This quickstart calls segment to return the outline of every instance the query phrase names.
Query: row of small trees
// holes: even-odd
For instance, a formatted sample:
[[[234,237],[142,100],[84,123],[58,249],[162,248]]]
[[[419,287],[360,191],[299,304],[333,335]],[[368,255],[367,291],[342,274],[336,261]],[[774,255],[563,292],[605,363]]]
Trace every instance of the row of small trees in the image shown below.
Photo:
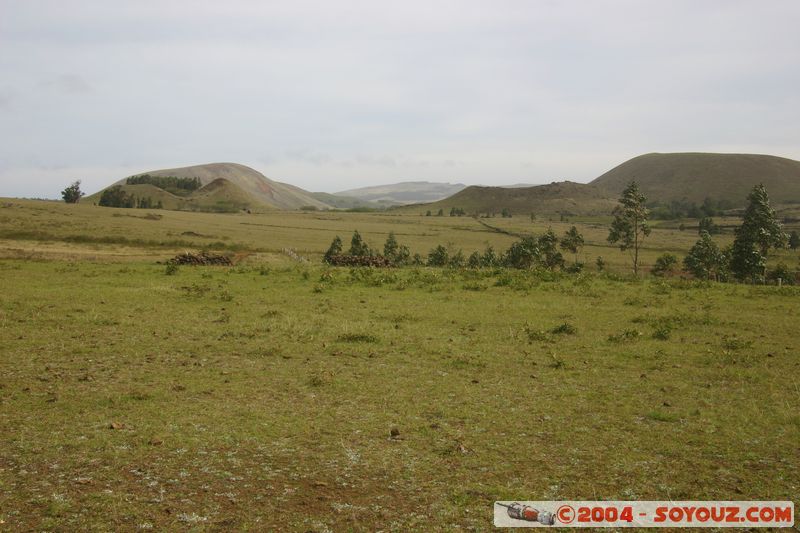
[[[710,237],[715,228],[710,218],[701,220],[700,237],[684,259],[683,265],[693,275],[701,279],[727,280],[731,276],[741,281],[755,282],[766,278],[766,263],[769,252],[773,249],[782,247],[794,240],[796,245],[800,247],[800,236],[793,234],[791,238],[784,233],[775,212],[770,206],[768,193],[763,185],[757,185],[748,196],[748,206],[744,214],[742,225],[736,229],[733,245],[723,250]],[[634,274],[639,275],[639,253],[644,240],[651,232],[648,222],[649,211],[646,206],[646,199],[634,181],[624,191],[614,212],[614,217],[607,241],[618,245],[622,251],[631,250]],[[664,274],[676,268],[678,258],[671,254],[663,254],[656,262],[653,271],[656,275]]]
[[[584,245],[584,238],[573,225],[560,239],[550,228],[541,236],[526,236],[511,245],[505,252],[498,255],[490,245],[483,253],[475,251],[467,258],[460,249],[454,252],[441,244],[430,251],[426,257],[411,253],[407,246],[399,244],[394,233],[390,233],[384,245],[382,255],[370,248],[357,231],[353,234],[349,251],[344,253],[342,239],[336,235],[324,257],[328,264],[354,264],[352,257],[370,257],[380,259],[368,264],[402,266],[406,264],[479,268],[501,266],[520,269],[541,268],[552,270],[562,268],[578,272],[583,266],[578,260],[579,251]],[[683,260],[683,268],[699,279],[727,280],[733,278],[743,281],[755,282],[767,278],[766,263],[769,252],[788,243],[793,247],[800,247],[800,236],[795,231],[790,238],[784,233],[774,210],[770,207],[768,193],[762,184],[754,188],[748,197],[749,204],[744,214],[742,225],[736,229],[734,244],[722,250],[710,235],[715,226],[710,219],[704,220],[700,228],[700,237]],[[623,192],[616,209],[607,240],[622,250],[631,252],[634,274],[638,275],[640,267],[640,253],[644,239],[651,234],[645,197],[633,181]],[[664,275],[677,269],[679,259],[672,254],[664,254],[654,263],[653,274]],[[574,263],[568,268],[561,251],[575,254]]]
[[[508,250],[499,254],[489,245],[483,253],[476,251],[466,257],[462,250],[453,251],[441,244],[432,249],[425,258],[418,254],[412,255],[408,247],[399,243],[394,232],[390,232],[384,245],[382,255],[370,248],[358,231],[353,232],[349,250],[344,252],[342,239],[338,236],[334,238],[324,257],[326,263],[334,265],[352,265],[356,264],[401,266],[411,264],[438,267],[450,266],[475,268],[505,266],[510,268],[527,269],[536,267],[549,269],[566,268],[566,263],[560,250],[574,254],[575,262],[567,268],[571,270],[581,270],[582,264],[578,262],[578,253],[584,245],[584,238],[573,225],[560,239],[550,228],[541,236],[527,236],[512,244]],[[374,258],[375,260],[354,261],[353,258]]]

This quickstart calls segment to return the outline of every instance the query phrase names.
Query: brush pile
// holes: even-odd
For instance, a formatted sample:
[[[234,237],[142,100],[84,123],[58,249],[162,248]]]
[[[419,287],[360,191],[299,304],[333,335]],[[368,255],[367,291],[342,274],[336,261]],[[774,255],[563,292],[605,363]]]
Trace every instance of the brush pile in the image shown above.
[[[167,264],[182,265],[209,266],[232,266],[233,263],[229,256],[202,251],[203,252],[194,253],[186,252],[178,255],[168,261]]]

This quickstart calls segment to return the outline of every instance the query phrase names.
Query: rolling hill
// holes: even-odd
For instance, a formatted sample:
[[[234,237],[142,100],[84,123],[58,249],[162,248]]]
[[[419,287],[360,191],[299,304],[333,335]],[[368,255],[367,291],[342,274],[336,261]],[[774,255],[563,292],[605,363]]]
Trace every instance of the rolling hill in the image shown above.
[[[453,207],[462,209],[468,214],[500,214],[505,208],[515,215],[547,214],[596,215],[610,213],[617,203],[606,191],[595,186],[565,181],[543,185],[513,188],[499,187],[470,186],[448,198],[436,202],[396,208],[399,212],[417,212],[424,213],[430,210],[435,214],[441,208],[446,215]]]
[[[313,206],[319,209],[330,209],[329,205],[316,199],[312,194],[295,186],[271,180],[250,167],[234,163],[212,163],[203,165],[148,171],[134,176],[168,177],[199,180],[201,187],[183,194],[174,194],[181,191],[168,191],[150,184],[129,184],[128,180],[133,177],[124,178],[111,185],[118,185],[125,191],[138,197],[151,197],[154,203],[161,199],[164,208],[177,209],[206,210],[210,211],[240,209],[296,209],[308,206]],[[100,191],[84,200],[97,202],[104,191]]]
[[[616,197],[632,180],[636,180],[650,202],[668,203],[672,201],[686,201],[701,204],[707,197],[718,201],[722,200],[732,207],[744,206],[747,195],[754,185],[764,183],[774,204],[800,202],[800,161],[767,155],[744,154],[690,153],[650,153],[633,158],[608,171],[590,183],[595,186],[606,190]]]
[[[344,196],[377,203],[384,206],[413,204],[417,203],[438,201],[457,193],[465,188],[465,184],[456,184],[420,181],[404,182],[385,185],[363,187],[335,193],[336,196]]]

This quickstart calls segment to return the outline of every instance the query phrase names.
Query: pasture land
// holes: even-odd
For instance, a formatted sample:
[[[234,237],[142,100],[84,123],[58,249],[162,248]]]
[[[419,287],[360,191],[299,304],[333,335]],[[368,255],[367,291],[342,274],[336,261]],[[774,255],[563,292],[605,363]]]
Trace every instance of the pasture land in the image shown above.
[[[374,246],[390,231],[420,254],[446,241],[465,250],[505,247],[515,239],[470,219],[339,213],[232,215],[108,209],[10,200],[0,211],[0,503],[0,530],[295,530],[300,531],[489,529],[495,499],[800,499],[800,390],[797,330],[800,288],[625,278],[623,254],[602,245],[601,231],[590,235],[590,220],[579,227],[613,267],[611,273],[571,275],[495,270],[325,268],[316,261],[334,235],[359,229]],[[240,254],[238,267],[180,267],[170,275],[159,259],[206,244]],[[680,251],[686,247],[679,230],[656,230],[648,243]],[[522,230],[525,220],[487,220],[507,232]],[[297,263],[280,252],[292,247],[313,262]]]

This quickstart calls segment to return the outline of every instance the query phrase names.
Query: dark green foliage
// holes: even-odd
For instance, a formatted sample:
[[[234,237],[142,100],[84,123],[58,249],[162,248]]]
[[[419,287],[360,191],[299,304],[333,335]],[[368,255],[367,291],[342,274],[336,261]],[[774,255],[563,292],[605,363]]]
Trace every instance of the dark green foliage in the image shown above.
[[[710,279],[721,280],[726,277],[727,267],[728,260],[726,254],[721,251],[718,246],[711,238],[708,232],[702,232],[701,237],[693,246],[683,261],[684,266],[691,274],[697,278],[706,280]]]
[[[152,176],[148,174],[138,175],[127,178],[126,183],[129,185],[146,184],[150,184],[176,195],[185,196],[201,187],[201,183],[199,178],[183,178],[172,176]]]
[[[648,215],[648,210],[645,205],[646,199],[640,191],[636,182],[632,181],[624,191],[619,201],[620,205],[614,209],[614,217],[607,241],[613,244],[617,244],[622,252],[632,248],[633,254],[633,273],[638,276],[639,264],[639,251],[644,238],[652,231],[647,223]]]
[[[353,234],[351,241],[351,246],[348,254],[352,256],[367,256],[371,255],[371,251],[369,247],[363,240],[359,232],[356,230]]]
[[[659,277],[669,276],[674,274],[678,266],[678,258],[674,254],[664,253],[656,259],[654,266],[651,271],[652,274]]]
[[[444,216],[444,212],[443,209],[439,209],[436,216]]]
[[[538,241],[533,237],[527,236],[512,244],[504,255],[502,261],[504,265],[512,268],[525,269],[529,269],[536,265],[540,256],[540,252],[538,246]]]
[[[173,275],[177,274],[179,270],[179,266],[177,264],[173,263],[168,263],[165,269],[165,274],[168,275]]]
[[[482,256],[482,266],[487,267],[494,267],[500,265],[501,259],[495,252],[491,245],[487,245],[487,246]]]
[[[117,185],[104,190],[98,202],[100,206],[124,208],[132,208],[135,206],[136,200],[134,196],[125,192],[121,186]]]
[[[794,285],[797,278],[797,272],[792,270],[784,263],[778,263],[775,267],[767,272],[767,279],[772,282],[777,284],[779,279],[783,285]]]
[[[595,264],[598,271],[599,272],[601,272],[605,270],[606,264],[605,260],[601,257],[603,256],[598,256],[596,259]]]
[[[564,236],[559,243],[561,249],[575,254],[575,262],[577,263],[578,259],[577,259],[579,251],[584,245],[584,238],[574,225],[567,231],[566,231]]]
[[[549,270],[553,270],[564,266],[564,260],[562,255],[558,250],[559,240],[551,228],[548,229],[538,240],[538,247],[542,264]]]
[[[383,255],[389,259],[394,258],[397,253],[399,248],[399,244],[394,233],[395,232],[390,232],[385,242],[383,250]]]
[[[425,217],[426,216],[432,216],[432,214],[430,210],[427,210],[426,213]]]
[[[512,215],[509,209],[504,207],[501,213],[501,214],[503,218],[512,218]]]
[[[61,192],[63,200],[67,203],[78,203],[80,199],[84,194],[80,189],[81,180],[77,180],[68,186]]]
[[[450,215],[451,217],[456,216],[463,216],[466,212],[461,208],[452,207],[450,211]]]
[[[737,229],[732,251],[731,264],[731,270],[738,279],[754,281],[764,276],[767,255],[770,249],[781,247],[785,244],[786,238],[775,212],[770,206],[768,194],[763,184],[754,187],[748,198],[749,204],[745,212],[742,225]]]
[[[788,241],[789,248],[793,250],[800,248],[800,235],[795,229],[790,235]]]
[[[700,235],[704,231],[712,235],[715,234],[720,233],[720,228],[713,221],[712,217],[705,217],[699,220],[698,232]]]
[[[465,266],[466,262],[463,252],[459,249],[456,253],[451,255],[449,259],[449,266],[455,268],[461,268]]]
[[[447,249],[443,245],[439,245],[428,253],[427,266],[440,266],[438,267],[446,266],[449,262],[449,255]]]
[[[576,261],[576,262],[566,266],[565,269],[566,272],[572,274],[578,274],[584,270],[585,264],[581,262]]]
[[[481,254],[477,251],[472,252],[467,260],[467,267],[474,269],[483,267]]]
[[[407,246],[399,244],[395,236],[394,232],[390,232],[384,245],[384,257],[393,265],[398,266],[408,264],[410,257],[410,251]]]
[[[343,244],[341,239],[337,234],[334,238],[329,248],[324,256],[324,261],[327,263],[331,263],[332,257],[337,256],[342,254]]]
[[[551,329],[550,331],[552,334],[565,335],[573,335],[577,334],[577,329],[574,325],[567,323],[563,323]]]

